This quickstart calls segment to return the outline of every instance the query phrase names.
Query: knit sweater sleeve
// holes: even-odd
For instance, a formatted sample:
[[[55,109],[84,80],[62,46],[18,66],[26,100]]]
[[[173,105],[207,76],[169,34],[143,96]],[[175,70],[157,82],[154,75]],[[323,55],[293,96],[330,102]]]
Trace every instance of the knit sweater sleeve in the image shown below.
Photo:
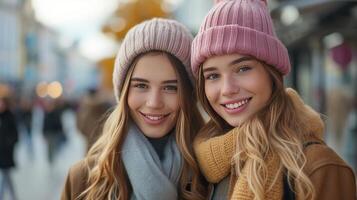
[[[214,183],[218,183],[230,173],[231,167],[231,161],[234,153],[235,145],[235,141],[236,135],[235,131],[231,131],[223,135],[210,138],[205,138],[200,134],[195,138],[194,143],[194,150],[201,170],[203,174],[209,182]]]

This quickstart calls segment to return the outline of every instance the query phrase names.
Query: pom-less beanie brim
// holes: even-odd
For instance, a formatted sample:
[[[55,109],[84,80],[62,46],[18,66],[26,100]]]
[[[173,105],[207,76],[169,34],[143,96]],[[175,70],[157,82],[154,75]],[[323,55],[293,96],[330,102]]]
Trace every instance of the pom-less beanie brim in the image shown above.
[[[135,58],[141,54],[152,51],[161,51],[172,55],[182,62],[192,84],[195,82],[191,70],[190,60],[191,44],[193,39],[192,35],[186,27],[180,23],[174,20],[159,18],[153,18],[153,19],[145,21],[135,26],[128,31],[122,43],[115,60],[113,76],[113,88],[117,102],[119,99],[123,83],[127,75],[128,70]]]
[[[260,0],[216,0],[217,4],[209,11],[201,25],[197,36],[194,38],[191,50],[191,61],[193,74],[197,77],[198,67],[212,56],[217,56],[231,54],[239,54],[251,56],[275,68],[284,75],[288,74],[291,67],[288,52],[286,48],[276,35],[272,19],[269,12],[266,1]]]
[[[290,72],[290,63],[287,48],[275,37],[271,36],[247,27],[243,27],[235,25],[226,25],[224,26],[220,26],[212,27],[198,34],[195,38],[192,44],[192,55],[191,59],[193,75],[197,75],[199,66],[207,59],[213,56],[215,56],[238,53],[240,54],[252,56],[268,64],[276,67],[284,75]]]

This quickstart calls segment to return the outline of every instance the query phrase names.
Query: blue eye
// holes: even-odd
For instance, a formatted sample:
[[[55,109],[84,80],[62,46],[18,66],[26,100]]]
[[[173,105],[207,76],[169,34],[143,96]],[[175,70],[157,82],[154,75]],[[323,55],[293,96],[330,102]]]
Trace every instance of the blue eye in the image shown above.
[[[205,76],[205,79],[208,80],[214,80],[218,78],[220,76],[218,74],[212,73],[213,74],[209,74]]]
[[[250,66],[241,66],[243,67],[239,67],[237,71],[239,73],[240,72],[244,72],[248,71],[252,69]]]
[[[176,85],[167,85],[163,87],[164,90],[170,92],[176,92],[178,88],[177,87]]]
[[[137,83],[139,84],[134,84],[133,87],[141,89],[147,89],[148,87],[148,85],[141,83]]]

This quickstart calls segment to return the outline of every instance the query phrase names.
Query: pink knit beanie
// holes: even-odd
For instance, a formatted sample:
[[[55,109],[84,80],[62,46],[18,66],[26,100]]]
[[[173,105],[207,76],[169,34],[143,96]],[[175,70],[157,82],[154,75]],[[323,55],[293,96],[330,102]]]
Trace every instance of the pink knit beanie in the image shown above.
[[[124,39],[117,54],[114,66],[113,79],[114,93],[117,101],[119,101],[120,94],[128,69],[136,57],[141,54],[147,52],[154,50],[163,51],[172,55],[182,62],[192,84],[194,81],[190,67],[190,49],[193,38],[192,35],[186,27],[178,22],[173,20],[158,18],[153,18],[153,19],[145,21],[135,26],[129,30]]]
[[[286,48],[276,36],[271,17],[268,10],[266,1],[260,0],[215,0],[216,5],[209,11],[204,20],[197,35],[194,39],[191,51],[192,55],[191,60],[193,74],[197,77],[198,69],[201,64],[207,59],[216,55],[223,55],[236,53],[253,56],[259,60],[275,67],[285,76],[291,69],[288,52]]]

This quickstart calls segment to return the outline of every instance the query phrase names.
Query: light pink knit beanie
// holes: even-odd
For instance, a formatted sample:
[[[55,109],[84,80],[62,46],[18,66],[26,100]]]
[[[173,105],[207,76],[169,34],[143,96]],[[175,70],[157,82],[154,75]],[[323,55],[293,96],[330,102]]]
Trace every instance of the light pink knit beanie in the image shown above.
[[[198,69],[201,64],[207,59],[216,55],[223,55],[236,53],[253,56],[259,60],[275,67],[284,75],[288,74],[291,68],[288,53],[286,48],[276,36],[271,17],[268,10],[266,1],[260,0],[215,0],[216,5],[209,11],[204,20],[197,35],[194,39],[191,51],[192,55],[191,60],[193,74],[197,77]]]
[[[147,52],[154,50],[164,51],[174,56],[182,62],[192,84],[195,83],[191,72],[190,63],[190,49],[193,38],[193,36],[185,26],[174,20],[159,18],[153,18],[153,19],[145,21],[131,28],[126,35],[121,45],[115,60],[113,76],[113,87],[116,100],[119,101],[120,94],[122,87],[124,81],[128,71],[128,69],[136,57],[141,54]]]

